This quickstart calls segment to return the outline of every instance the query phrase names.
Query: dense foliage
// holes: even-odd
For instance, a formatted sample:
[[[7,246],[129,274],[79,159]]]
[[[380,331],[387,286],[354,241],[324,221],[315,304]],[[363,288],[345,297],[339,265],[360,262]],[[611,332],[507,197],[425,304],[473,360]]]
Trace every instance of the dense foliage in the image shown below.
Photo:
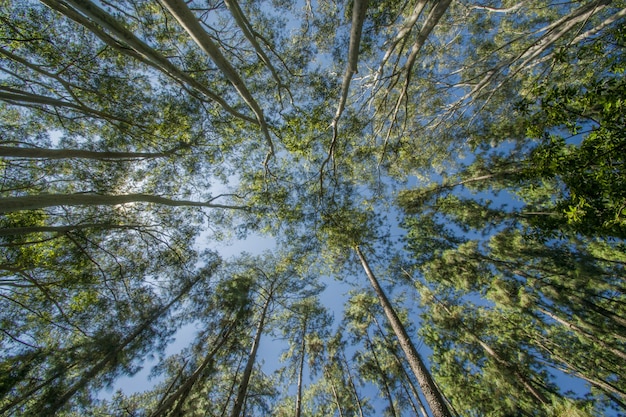
[[[367,1],[4,0],[0,5],[0,415],[231,416],[255,415],[298,416],[582,416],[626,414],[626,120],[625,1],[602,0],[572,2],[447,0]],[[121,377],[135,376],[135,390],[108,394]],[[143,366],[153,366],[150,381],[138,374]]]

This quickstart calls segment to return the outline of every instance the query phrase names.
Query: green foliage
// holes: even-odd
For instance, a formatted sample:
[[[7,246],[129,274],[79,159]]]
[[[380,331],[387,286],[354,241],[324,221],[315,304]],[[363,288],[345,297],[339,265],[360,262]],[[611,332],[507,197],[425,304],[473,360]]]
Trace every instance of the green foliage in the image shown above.
[[[304,415],[414,415],[422,412],[417,379],[408,369],[403,347],[423,339],[433,351],[428,368],[459,415],[581,415],[606,413],[626,405],[624,378],[626,193],[624,171],[626,98],[623,1],[553,2],[548,0],[475,2],[368,0],[360,40],[351,31],[353,1],[219,1],[141,0],[99,1],[5,0],[0,5],[0,204],[21,197],[54,199],[55,204],[34,210],[5,209],[0,219],[0,415],[229,415],[240,387],[245,388],[244,415],[293,415],[297,405]],[[359,247],[371,254],[409,341],[386,323],[377,297],[370,296],[355,251]],[[157,381],[140,394],[118,393],[106,402],[97,398],[121,376],[134,376],[149,355],[156,355]],[[114,196],[133,194],[211,204],[211,208],[144,203],[67,205],[79,194]],[[205,246],[243,250],[246,237],[273,241],[272,254],[235,256],[222,262]],[[286,359],[277,372],[250,352],[258,334]],[[569,392],[555,384],[559,371],[590,385],[586,393]],[[352,291],[344,309],[325,303],[348,285]],[[194,21],[180,22],[168,11],[176,7],[190,12]],[[186,338],[175,332],[184,325],[198,332]],[[346,74],[346,64],[356,57],[358,72]],[[185,345],[166,358],[172,340]],[[197,20],[205,38],[188,29]],[[383,395],[368,399],[372,387]],[[243,384],[243,369],[253,370]]]

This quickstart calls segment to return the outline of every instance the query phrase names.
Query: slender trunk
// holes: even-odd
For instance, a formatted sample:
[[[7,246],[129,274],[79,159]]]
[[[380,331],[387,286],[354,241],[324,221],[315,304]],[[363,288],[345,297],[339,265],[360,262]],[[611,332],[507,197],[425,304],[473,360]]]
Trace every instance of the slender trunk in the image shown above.
[[[302,400],[303,378],[303,373],[305,357],[306,342],[305,339],[307,329],[308,319],[309,318],[305,317],[303,325],[302,337],[301,346],[301,355],[299,365],[297,387],[296,406],[295,413],[295,417],[301,417]]]
[[[626,353],[611,346],[602,340],[587,332],[580,328],[574,324],[567,321],[563,319],[557,315],[547,310],[537,306],[537,310],[542,313],[551,318],[565,327],[575,332],[593,342],[596,343],[604,349],[609,351],[626,362]]]
[[[393,346],[387,335],[383,330],[379,322],[375,316],[372,316],[374,321],[376,324],[379,332],[382,336],[386,344],[387,349],[391,353],[394,358],[396,363],[404,376],[408,384],[413,397],[417,403],[419,408],[419,414],[416,409],[415,414],[420,416],[420,414],[424,417],[428,417],[427,411],[425,409],[418,392],[412,380],[396,350]],[[411,400],[411,404],[415,407],[412,402]]]
[[[24,235],[32,233],[53,233],[60,234],[78,230],[91,229],[101,229],[105,230],[122,229],[138,229],[149,226],[136,224],[138,225],[123,225],[103,223],[87,223],[83,224],[60,226],[31,226],[6,228],[0,229],[0,236],[9,236]]]
[[[219,341],[207,354],[200,365],[196,369],[190,377],[186,379],[184,383],[166,400],[162,402],[161,406],[149,416],[152,417],[165,416],[170,408],[176,403],[175,407],[170,415],[173,416],[182,416],[182,408],[193,387],[207,367],[213,363],[216,354],[229,339],[229,337],[232,331],[236,326],[237,322],[231,322],[219,337]]]
[[[430,409],[434,417],[452,417],[444,400],[442,395],[412,342],[400,320],[369,266],[366,259],[358,246],[356,246],[355,250],[384,311],[406,357],[410,367],[418,382]]]
[[[512,372],[518,383],[522,385],[526,390],[529,393],[538,401],[543,405],[549,405],[550,401],[539,391],[535,388],[529,380],[517,370],[515,366],[502,357],[488,345],[479,338],[478,336],[466,329],[472,338],[479,344],[489,357],[491,357],[495,362],[499,364],[505,369]]]
[[[79,111],[85,114],[100,118],[105,120],[121,122],[130,125],[135,125],[128,120],[85,106],[87,105],[77,104],[54,98],[25,92],[6,87],[0,87],[0,99],[7,102],[26,107],[39,106],[51,106],[59,108],[67,108]]]
[[[359,417],[364,417],[364,413],[362,408],[362,404],[355,385],[351,374],[349,365],[344,353],[343,350],[340,350],[342,363],[345,365],[346,371],[348,378],[349,385],[354,396],[358,409],[359,413]],[[343,369],[343,364],[342,367]]]
[[[522,385],[526,391],[544,406],[550,404],[550,401],[539,391],[534,387],[531,381],[518,370],[516,366],[508,361],[486,343],[474,332],[462,323],[460,323],[461,328],[477,343],[481,346],[486,355],[512,374],[516,379],[518,384]],[[452,317],[452,313],[446,304],[433,296],[434,300]]]
[[[241,368],[243,361],[243,357],[238,361],[237,369],[233,378],[232,382],[229,387],[228,394],[224,400],[221,408],[221,412],[219,414],[220,417],[223,417],[227,415],[227,411],[229,407],[230,400],[233,396],[237,387],[239,376],[239,372]]]
[[[331,123],[332,133],[332,137],[327,158],[322,163],[320,170],[320,181],[323,177],[324,169],[327,163],[334,158],[334,152],[338,138],[338,123],[341,116],[344,111],[347,100],[350,85],[353,75],[358,72],[358,63],[359,49],[362,33],[363,24],[365,19],[368,5],[368,0],[354,0],[352,7],[352,16],[350,37],[348,55],[348,61],[342,82],[340,98],[335,115]]]
[[[272,298],[271,294],[269,294],[263,307],[258,325],[257,324],[256,332],[248,359],[239,387],[231,415],[231,417],[239,417],[246,397],[249,382],[255,362],[259,344],[264,328],[267,311],[271,302]]]
[[[329,370],[328,367],[324,367],[324,371],[326,378],[328,381],[330,385],[333,396],[339,415],[339,417],[344,417],[340,399],[336,388],[335,383]]]
[[[198,282],[204,277],[200,274],[195,280],[189,283],[182,289],[180,293],[167,304],[159,309],[155,312],[103,358],[83,374],[76,383],[75,383],[62,394],[49,404],[41,404],[34,406],[43,412],[38,415],[54,415],[80,390],[87,386],[90,381],[102,372],[109,366],[115,363],[118,356],[123,350],[137,339],[143,333],[154,324],[157,319],[169,311],[172,306],[180,301],[193,287]]]
[[[23,210],[32,210],[57,206],[86,206],[109,205],[115,205],[144,202],[172,206],[188,206],[218,208],[235,209],[247,209],[243,206],[236,206],[217,204],[209,202],[200,202],[184,200],[174,200],[159,196],[146,194],[98,195],[100,194],[77,193],[75,194],[46,194],[26,196],[0,198],[0,213],[5,213]]]
[[[368,334],[367,331],[365,335],[366,337],[367,346],[371,353],[375,363],[376,368],[378,371],[381,378],[385,394],[389,405],[389,409],[393,417],[397,417],[397,414],[393,400],[393,397],[391,393],[388,375],[383,369],[381,364],[376,353],[372,342]]]
[[[168,153],[131,152],[90,151],[77,149],[57,149],[29,148],[0,146],[0,157],[17,158],[46,159],[84,159],[107,160],[123,160],[136,159],[159,158],[167,157]]]
[[[383,72],[385,66],[398,44],[406,38],[412,30],[423,11],[427,3],[427,0],[419,0],[414,7],[412,14],[404,21],[401,28],[398,32],[389,46],[379,66],[379,68],[376,74],[376,84],[372,91],[378,91],[378,83],[381,79]],[[395,72],[395,64],[393,72]]]
[[[237,1],[238,0],[224,0],[233,17],[245,36],[253,46],[258,56],[265,64],[271,72],[273,77],[277,83],[279,88],[283,86],[282,82],[270,59],[257,41],[254,33],[253,32],[252,26],[241,9]]]
[[[621,401],[626,401],[626,393],[618,387],[607,381],[589,376],[585,375],[583,372],[563,358],[549,350],[546,349],[555,360],[562,363],[565,367],[560,367],[551,362],[547,364],[569,375],[573,375],[586,381],[607,394],[615,401],[615,396],[616,396],[622,399],[618,400],[620,406],[626,409],[626,405]]]

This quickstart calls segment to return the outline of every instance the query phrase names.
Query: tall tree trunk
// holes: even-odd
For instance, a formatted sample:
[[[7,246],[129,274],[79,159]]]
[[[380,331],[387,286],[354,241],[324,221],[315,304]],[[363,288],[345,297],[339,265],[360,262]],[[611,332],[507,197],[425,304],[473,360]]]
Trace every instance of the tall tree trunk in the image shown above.
[[[0,99],[9,103],[21,106],[28,107],[50,106],[58,108],[67,108],[75,110],[87,115],[99,118],[110,122],[115,121],[130,125],[134,125],[133,123],[123,118],[95,109],[89,107],[62,100],[40,95],[24,92],[12,88],[4,87],[0,87]]]
[[[301,347],[301,355],[299,365],[297,387],[295,417],[301,417],[302,401],[303,377],[303,373],[305,357],[306,342],[305,339],[307,328],[308,317],[305,317],[303,324],[302,336]]]
[[[409,336],[383,290],[369,266],[365,257],[359,247],[355,246],[355,250],[374,290],[404,353],[411,369],[415,376],[431,411],[434,417],[453,417],[444,400],[442,395],[412,342]]]
[[[324,373],[327,380],[330,385],[334,400],[338,411],[339,417],[344,417],[344,415],[341,404],[341,401],[338,394],[335,383],[330,372],[328,367],[324,366]]]
[[[0,229],[0,236],[12,236],[23,235],[33,233],[46,233],[46,232],[59,234],[86,229],[100,229],[104,230],[125,229],[135,229],[135,230],[143,228],[150,227],[149,225],[131,224],[125,225],[121,224],[99,223],[85,223],[84,224],[57,226],[31,226],[6,228]]]
[[[589,333],[572,323],[563,319],[557,315],[539,306],[536,309],[540,312],[551,318],[565,327],[587,339],[594,343],[596,343],[604,349],[609,351],[621,359],[626,362],[626,352],[620,350],[615,348],[592,334]]]
[[[232,321],[224,331],[220,334],[218,343],[207,353],[202,362],[193,373],[168,399],[162,402],[161,406],[150,415],[150,417],[157,417],[167,415],[170,408],[176,404],[170,416],[182,416],[182,408],[193,387],[207,367],[213,363],[216,354],[229,339],[230,334],[237,324],[235,321]]]
[[[75,194],[45,194],[15,197],[8,197],[0,198],[0,213],[5,213],[23,210],[32,210],[49,207],[60,206],[81,206],[114,205],[144,202],[164,205],[169,206],[188,206],[218,208],[235,209],[248,209],[244,206],[237,206],[218,204],[207,202],[200,202],[184,200],[175,200],[159,196],[146,194],[98,195],[100,194],[77,193]]]
[[[248,359],[239,387],[231,415],[231,417],[239,417],[241,413],[246,396],[249,383],[255,361],[258,348],[263,331],[267,312],[272,299],[272,296],[270,292],[264,304],[259,321],[257,325],[256,332]]]
[[[231,83],[242,98],[254,113],[265,138],[269,148],[268,155],[265,161],[267,165],[268,158],[274,154],[274,148],[265,117],[261,108],[248,89],[240,75],[218,48],[209,35],[203,28],[194,14],[183,0],[161,0],[161,2],[170,12],[198,46],[207,54],[224,75]]]
[[[400,358],[397,351],[393,346],[386,333],[385,333],[376,316],[372,315],[372,317],[377,327],[379,332],[383,338],[385,342],[387,349],[392,355],[394,358],[396,363],[404,376],[409,387],[413,398],[415,399],[419,408],[419,414],[416,409],[415,414],[420,416],[420,414],[424,417],[428,416],[418,392],[410,376]],[[415,407],[412,402],[411,400],[411,404]]]
[[[346,358],[343,349],[340,349],[341,359],[342,365],[341,366],[345,365],[346,372],[347,374],[349,385],[354,396],[358,409],[359,413],[359,417],[364,417],[364,413],[362,407],[362,403],[355,385],[354,382],[347,359]]]

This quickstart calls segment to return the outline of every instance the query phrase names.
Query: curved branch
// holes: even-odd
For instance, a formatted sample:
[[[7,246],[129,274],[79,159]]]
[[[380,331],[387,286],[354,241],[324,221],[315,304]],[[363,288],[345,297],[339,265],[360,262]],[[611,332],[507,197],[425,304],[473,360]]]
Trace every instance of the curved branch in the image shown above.
[[[6,213],[24,210],[32,210],[49,207],[62,206],[84,206],[115,205],[144,202],[164,205],[169,206],[185,206],[248,210],[249,208],[245,206],[238,206],[219,204],[208,202],[202,202],[183,200],[175,200],[159,196],[146,194],[130,194],[114,195],[82,194],[78,193],[76,194],[47,194],[13,197],[8,197],[0,198],[0,213]]]

